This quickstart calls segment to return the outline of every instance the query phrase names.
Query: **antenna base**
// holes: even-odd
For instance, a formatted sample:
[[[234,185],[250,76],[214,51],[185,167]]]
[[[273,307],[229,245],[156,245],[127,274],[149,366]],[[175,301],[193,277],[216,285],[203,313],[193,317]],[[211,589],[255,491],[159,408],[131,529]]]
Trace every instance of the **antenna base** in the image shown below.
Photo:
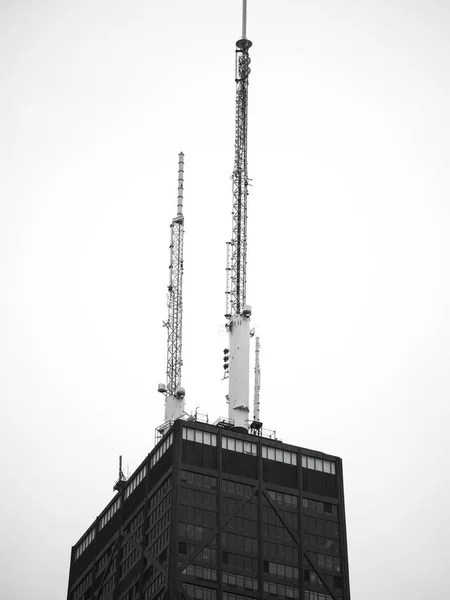
[[[236,48],[241,51],[248,50],[253,45],[251,41],[245,38],[242,38],[237,41],[236,42]]]

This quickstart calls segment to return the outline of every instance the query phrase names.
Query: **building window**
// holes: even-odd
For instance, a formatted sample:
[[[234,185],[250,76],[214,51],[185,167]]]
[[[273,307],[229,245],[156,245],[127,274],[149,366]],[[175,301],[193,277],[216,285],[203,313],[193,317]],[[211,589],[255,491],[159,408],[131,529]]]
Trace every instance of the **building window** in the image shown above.
[[[318,471],[332,474],[336,474],[336,465],[334,461],[330,461],[316,458],[310,456],[302,455],[302,467]]]
[[[155,450],[150,459],[150,469],[159,461],[162,456],[168,449],[172,445],[173,441],[173,433],[171,433]]]
[[[134,477],[128,485],[125,491],[125,499],[127,499],[130,495],[142,481],[144,478],[147,472],[147,467],[145,464],[144,466]]]
[[[297,454],[293,452],[285,451],[267,446],[262,446],[262,457],[271,460],[273,460],[287,464],[297,466]]]
[[[84,538],[77,547],[75,551],[75,561],[79,557],[95,538],[95,529],[92,529]]]
[[[216,434],[206,432],[199,430],[195,430],[187,427],[183,427],[182,434],[182,440],[192,441],[206,445],[211,446],[217,446],[217,438]]]
[[[257,445],[253,443],[249,442],[244,442],[241,440],[224,436],[222,436],[222,448],[231,451],[257,456]]]

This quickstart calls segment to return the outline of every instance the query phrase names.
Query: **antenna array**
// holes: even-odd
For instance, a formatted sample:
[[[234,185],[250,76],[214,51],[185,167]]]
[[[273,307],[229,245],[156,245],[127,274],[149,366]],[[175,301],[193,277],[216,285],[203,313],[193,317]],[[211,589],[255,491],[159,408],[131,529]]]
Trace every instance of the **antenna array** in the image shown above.
[[[170,255],[168,297],[168,320],[163,323],[167,330],[167,355],[166,384],[159,384],[158,391],[165,395],[165,423],[169,424],[184,415],[184,404],[185,390],[181,386],[182,348],[182,321],[183,301],[182,296],[183,262],[184,225],[183,204],[184,178],[184,155],[181,151],[179,155],[178,181],[177,216],[172,220],[171,229]]]

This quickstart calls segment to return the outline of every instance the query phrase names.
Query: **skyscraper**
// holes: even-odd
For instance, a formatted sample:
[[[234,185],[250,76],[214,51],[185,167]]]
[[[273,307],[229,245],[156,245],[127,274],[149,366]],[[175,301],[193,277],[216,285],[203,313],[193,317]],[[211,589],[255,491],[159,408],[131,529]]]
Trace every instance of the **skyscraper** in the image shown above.
[[[184,154],[179,156],[179,185],[177,217],[172,222],[169,298],[167,383],[159,386],[166,399],[166,422],[159,428],[162,438],[127,482],[121,476],[114,489],[118,492],[72,549],[68,600],[242,600],[278,598],[309,600],[350,600],[342,468],[341,458],[283,443],[263,429],[259,417],[259,341],[256,345],[255,421],[249,419],[249,400],[250,326],[251,308],[246,301],[247,203],[248,187],[247,154],[248,94],[251,41],[246,38],[246,0],[243,0],[243,35],[236,43],[236,114],[232,241],[228,244],[227,325],[230,347],[224,350],[224,372],[229,381],[229,416],[212,425],[184,417],[184,390],[181,386],[181,336],[183,252],[183,182]]]
[[[72,549],[68,600],[194,600],[241,600],[279,598],[314,600],[350,600],[342,469],[342,461],[336,457],[286,444],[274,439],[227,429],[225,420],[214,425],[177,420],[127,482],[119,482],[115,496]]]

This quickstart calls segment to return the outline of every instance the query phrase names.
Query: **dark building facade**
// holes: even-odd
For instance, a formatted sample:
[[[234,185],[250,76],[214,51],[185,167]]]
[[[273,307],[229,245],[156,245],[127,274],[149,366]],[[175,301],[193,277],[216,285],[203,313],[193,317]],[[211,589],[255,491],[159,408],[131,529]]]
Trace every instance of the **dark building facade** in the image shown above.
[[[131,477],[123,483],[113,499],[72,549],[67,600],[241,600],[283,598],[307,600],[350,600],[342,468],[342,459],[270,439],[198,422],[176,421]]]

